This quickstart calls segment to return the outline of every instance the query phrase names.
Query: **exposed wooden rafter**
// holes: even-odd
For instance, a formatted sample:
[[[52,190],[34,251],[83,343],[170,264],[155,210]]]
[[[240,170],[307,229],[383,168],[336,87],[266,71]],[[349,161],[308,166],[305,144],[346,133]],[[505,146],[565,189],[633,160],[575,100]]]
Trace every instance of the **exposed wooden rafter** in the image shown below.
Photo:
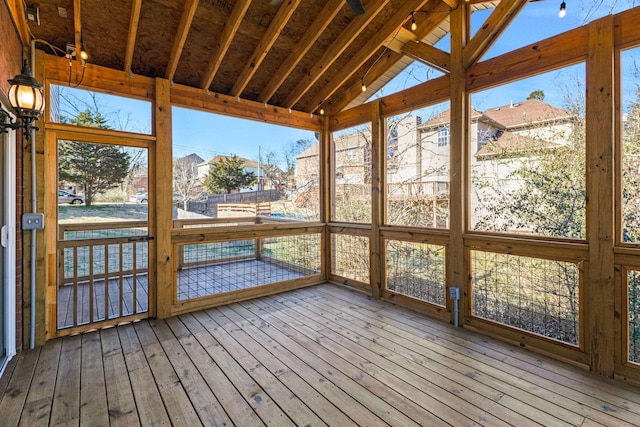
[[[23,45],[27,45],[31,38],[29,34],[29,31],[24,10],[24,4],[22,0],[6,0],[10,13],[12,16],[20,37],[21,41]]]
[[[177,34],[173,44],[167,68],[164,76],[169,80],[173,80],[180,56],[181,56],[192,21],[199,3],[199,0],[186,0],[184,9],[177,32]]]
[[[371,81],[375,81],[383,76],[405,56],[401,53],[399,53],[392,51],[387,51],[369,71],[367,75]],[[324,109],[328,109],[330,113],[336,113],[341,111],[353,102],[358,96],[362,95],[362,91],[360,85],[355,85],[353,86],[342,90],[342,92],[332,99],[329,105]]]
[[[230,15],[225,23],[224,29],[213,50],[212,56],[200,85],[201,89],[208,89],[211,84],[234,37],[251,3],[251,0],[238,0],[235,5]]]
[[[74,0],[73,7],[74,5],[74,20],[73,18],[74,26],[74,37],[77,55],[79,55],[82,48],[82,36],[81,13],[81,0]]]
[[[344,5],[344,0],[330,0],[322,10],[321,14],[317,17],[299,42],[297,47],[286,59],[260,94],[258,101],[263,102],[267,102],[274,94],[306,54]]]
[[[239,75],[230,93],[231,96],[239,96],[245,88],[259,67],[266,56],[297,7],[302,0],[288,0],[280,6],[277,13],[251,57]]]
[[[322,100],[325,111],[334,114],[342,108],[360,101],[381,87],[409,64],[411,57],[445,73],[450,65],[449,54],[431,46],[447,33],[449,12],[464,6],[469,10],[499,8],[465,51],[464,56],[476,61],[502,31],[493,27],[507,25],[526,0],[413,0],[402,2],[386,0],[364,0],[365,14],[356,16],[344,0],[283,0],[273,1],[229,0],[211,1],[189,0],[167,0],[144,2],[140,0],[112,0],[108,3],[68,0],[69,7],[73,4],[73,17],[54,0],[38,0],[41,26],[29,21],[27,29],[32,31],[34,37],[52,43],[53,48],[65,49],[67,43],[74,41],[82,50],[83,38],[92,44],[92,64],[154,78],[163,77],[173,82],[237,98],[245,97],[259,103],[311,113]],[[414,11],[418,27],[415,31],[409,31],[407,22]],[[18,0],[5,0],[10,7],[18,7],[18,16],[25,14]],[[369,91],[362,92],[358,81],[364,74]],[[200,18],[204,25],[198,25],[195,20]],[[111,27],[121,31],[105,31]],[[190,64],[183,64],[187,57]]]
[[[428,5],[432,13],[427,15],[426,19],[421,21],[415,33],[417,39],[422,39],[430,34],[448,18],[449,5],[440,0],[432,1]],[[402,53],[388,52],[368,71],[367,76],[370,81],[375,81],[382,77],[404,57]],[[332,100],[329,110],[332,112],[338,112],[345,108],[362,94],[360,86],[353,86],[349,88],[343,88],[341,93],[338,98]]]
[[[324,73],[338,58],[376,16],[390,0],[375,0],[367,4],[367,8],[364,14],[355,18],[347,27],[340,36],[325,52],[320,60],[316,62],[312,68],[307,74],[296,86],[284,102],[284,106],[291,109]]]
[[[528,3],[528,0],[502,0],[495,9],[482,26],[464,48],[463,57],[465,68],[467,68],[475,62],[490,48],[493,43],[509,24],[518,14],[521,9]]]
[[[415,43],[409,42],[402,46],[401,51],[405,54],[426,64],[433,68],[446,73],[450,72],[450,54],[446,52],[422,42]]]
[[[127,40],[125,57],[124,66],[124,71],[131,72],[131,69],[135,44],[139,22],[141,6],[142,0],[133,0],[130,18]]]
[[[344,83],[359,70],[361,66],[385,44],[390,43],[389,39],[393,39],[400,30],[410,16],[412,11],[420,8],[430,0],[409,0],[404,3],[376,34],[373,38],[369,39],[367,42],[335,76],[313,97],[306,106],[305,111],[311,111],[324,100],[328,98],[339,90]]]

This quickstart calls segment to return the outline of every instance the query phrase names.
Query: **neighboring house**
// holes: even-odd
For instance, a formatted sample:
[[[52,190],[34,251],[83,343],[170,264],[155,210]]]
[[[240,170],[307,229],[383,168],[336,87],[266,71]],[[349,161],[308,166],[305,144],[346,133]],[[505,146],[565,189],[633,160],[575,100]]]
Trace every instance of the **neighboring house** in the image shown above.
[[[240,192],[256,191],[264,189],[264,181],[265,175],[263,169],[258,162],[252,160],[237,156],[243,163],[243,172],[246,173],[253,172],[254,176],[259,180],[252,187],[240,189]],[[207,161],[203,161],[197,165],[199,179],[202,180],[208,174],[210,169],[214,167],[215,163],[222,159],[231,158],[232,156],[217,155]]]
[[[202,158],[198,155],[194,153],[175,159],[174,162],[178,163],[189,164],[193,164],[198,165],[204,162],[204,159]]]
[[[134,169],[128,179],[130,179],[130,189],[132,193],[139,192],[148,192],[149,187],[148,172],[148,168],[144,166],[141,166],[135,169]]]
[[[507,177],[522,164],[523,160],[531,161],[537,150],[552,149],[564,144],[572,130],[574,116],[568,111],[534,99],[488,109],[482,112],[472,108],[470,124],[470,155],[472,174],[499,180],[505,189],[517,186],[517,182],[507,182]],[[450,131],[450,110],[446,110],[423,123],[420,117],[408,116],[389,126],[387,153],[387,181],[389,198],[428,197],[440,199],[448,198],[449,183]],[[369,184],[368,169],[363,167],[363,162],[370,162],[370,131],[366,129],[358,132],[335,137],[335,181],[337,186],[344,184]],[[297,157],[296,180],[299,187],[317,180],[318,158],[318,145],[314,144]],[[479,197],[476,192],[472,197],[472,207]]]
[[[319,179],[319,144],[317,143],[310,146],[299,154],[296,158],[295,175],[294,174],[295,184],[296,189],[302,189],[307,188],[318,183]]]
[[[371,133],[367,129],[353,133],[341,135],[335,138],[335,165],[336,183],[357,185],[370,183],[369,168],[364,166],[371,161]],[[297,188],[303,188],[311,184],[317,184],[319,175],[318,142],[307,148],[296,157],[295,179]]]

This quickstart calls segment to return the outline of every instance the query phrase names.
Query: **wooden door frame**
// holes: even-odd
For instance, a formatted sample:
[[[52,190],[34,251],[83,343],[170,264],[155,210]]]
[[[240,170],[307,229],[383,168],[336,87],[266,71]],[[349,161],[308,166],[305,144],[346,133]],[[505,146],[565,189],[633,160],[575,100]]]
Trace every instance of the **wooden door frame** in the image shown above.
[[[153,143],[155,139],[153,136],[99,129],[80,128],[75,126],[48,123],[45,134],[47,152],[43,186],[46,195],[44,207],[45,219],[45,241],[47,261],[46,308],[47,340],[61,336],[57,323],[58,249],[58,207],[57,198],[58,166],[57,145],[59,140],[67,140],[141,148],[147,149],[148,175],[150,185],[155,175],[153,155]],[[144,317],[154,317],[156,313],[155,263],[150,262],[156,250],[154,240],[150,239],[148,249],[149,257],[147,278],[148,284],[148,311]],[[149,201],[148,230],[148,235],[153,236],[156,232],[151,213],[154,207],[152,197]]]

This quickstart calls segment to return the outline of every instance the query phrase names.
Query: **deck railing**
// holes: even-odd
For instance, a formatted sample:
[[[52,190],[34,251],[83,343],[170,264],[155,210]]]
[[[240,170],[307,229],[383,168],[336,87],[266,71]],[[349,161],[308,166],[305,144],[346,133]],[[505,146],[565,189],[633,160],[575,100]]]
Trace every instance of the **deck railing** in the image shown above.
[[[239,216],[241,217],[184,219],[175,220],[172,235],[174,250],[175,300],[174,312],[184,312],[194,308],[217,305],[246,298],[321,282],[323,281],[321,255],[323,224],[296,221],[288,219],[263,216]]]
[[[137,317],[144,316],[148,310],[147,285],[148,261],[148,234],[146,221],[126,221],[122,222],[59,224],[57,297],[58,303],[58,329],[74,328],[88,324],[108,322],[112,319],[119,319],[132,316]]]

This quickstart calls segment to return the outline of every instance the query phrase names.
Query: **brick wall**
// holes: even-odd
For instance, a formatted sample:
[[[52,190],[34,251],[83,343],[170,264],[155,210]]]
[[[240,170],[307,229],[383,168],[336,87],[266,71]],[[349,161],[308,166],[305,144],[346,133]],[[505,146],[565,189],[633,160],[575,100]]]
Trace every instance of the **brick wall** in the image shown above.
[[[0,90],[5,94],[7,94],[9,87],[7,80],[12,78],[21,71],[22,55],[22,46],[5,1],[3,0],[0,3],[0,40],[2,41],[0,44]]]

